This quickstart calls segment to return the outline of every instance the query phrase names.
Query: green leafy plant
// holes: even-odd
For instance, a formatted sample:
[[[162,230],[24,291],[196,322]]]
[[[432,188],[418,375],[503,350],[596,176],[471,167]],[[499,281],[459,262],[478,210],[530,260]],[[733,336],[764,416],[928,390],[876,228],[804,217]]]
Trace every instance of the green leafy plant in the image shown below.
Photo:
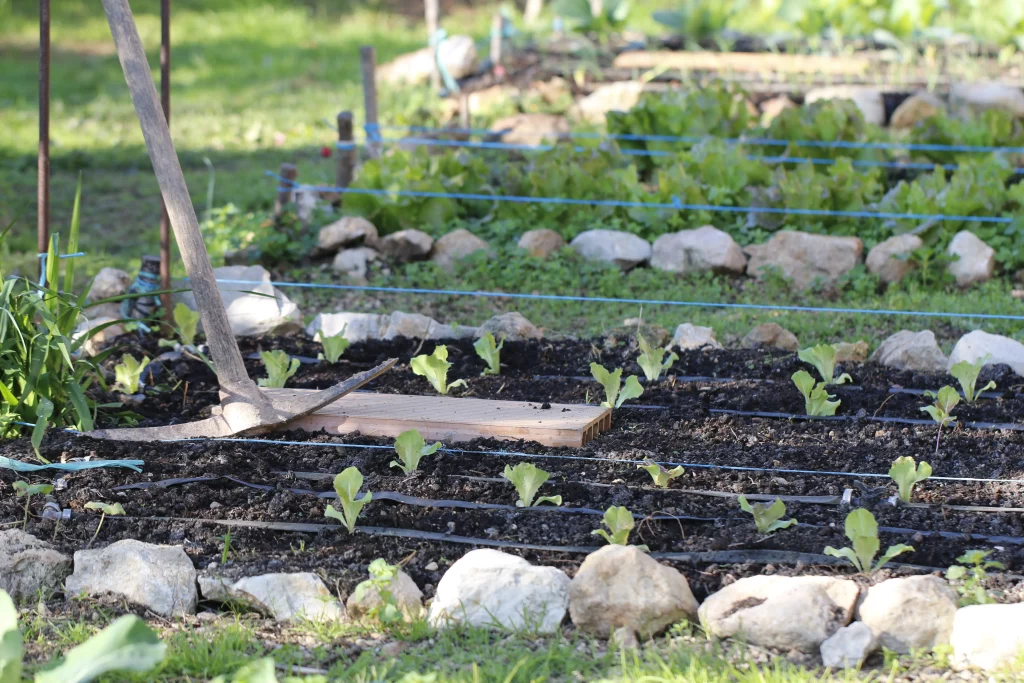
[[[138,393],[140,389],[141,379],[143,373],[150,361],[149,357],[144,357],[142,361],[137,361],[134,357],[129,354],[124,354],[121,362],[114,367],[115,377],[115,381],[114,389],[124,394],[133,395]]]
[[[622,372],[621,368],[611,372],[596,362],[592,362],[590,366],[591,372],[595,380],[602,385],[605,391],[605,400],[601,405],[605,407],[618,409],[627,400],[636,398],[643,394],[643,389],[636,376],[629,376],[623,385],[621,380]]]
[[[951,367],[949,371],[950,375],[957,379],[963,392],[966,403],[970,404],[974,404],[981,393],[996,388],[996,383],[990,380],[984,387],[976,391],[976,382],[982,368],[986,359],[982,358],[971,364],[966,360],[958,362]]]
[[[848,514],[845,521],[845,534],[853,546],[839,549],[828,546],[824,551],[826,555],[847,559],[862,573],[870,574],[875,572],[895,557],[903,553],[915,550],[912,546],[901,544],[890,546],[882,556],[873,564],[875,557],[880,549],[877,522],[871,512],[859,507]]]
[[[562,505],[562,499],[560,495],[550,496],[544,496],[534,499],[541,486],[549,479],[550,475],[531,463],[522,462],[513,467],[506,465],[502,476],[513,484],[519,497],[516,503],[516,507],[529,507],[547,502],[557,506]]]
[[[919,408],[922,411],[928,413],[938,426],[937,432],[935,452],[938,453],[940,443],[942,428],[956,422],[956,417],[950,415],[960,400],[960,396],[952,386],[943,386],[936,392],[926,392],[925,396],[934,399],[934,404]]]
[[[210,683],[280,683],[276,674],[275,663],[272,657],[264,657],[244,664],[229,677],[224,674],[211,679]],[[293,678],[288,678],[287,681],[293,681]]]
[[[357,519],[363,507],[372,501],[372,493],[367,491],[362,496],[357,498],[360,489],[363,483],[363,476],[357,468],[349,467],[335,477],[333,485],[343,512],[338,512],[332,505],[328,505],[325,512],[325,516],[341,521],[350,533],[354,532]]]
[[[912,495],[914,486],[930,477],[932,473],[932,468],[928,463],[923,461],[915,466],[915,459],[910,456],[903,456],[895,460],[890,468],[888,475],[897,483],[900,499],[905,503],[909,503]]]
[[[608,530],[600,529],[592,531],[592,535],[601,536],[609,545],[628,545],[628,540],[630,533],[635,527],[635,521],[631,512],[623,506],[612,506],[607,509],[601,521]],[[647,546],[639,546],[641,550],[647,551]]]
[[[482,375],[500,375],[500,353],[504,344],[504,337],[497,345],[493,333],[487,332],[474,343],[474,348],[478,356],[487,364],[487,368],[482,372]]]
[[[744,496],[740,494],[738,501],[741,509],[752,515],[758,532],[762,534],[769,534],[775,531],[785,529],[797,523],[797,519],[781,520],[786,513],[786,507],[783,501],[777,498],[772,504],[760,503],[750,504]]]
[[[260,352],[259,356],[263,362],[267,373],[267,377],[258,379],[259,386],[270,388],[284,388],[286,381],[296,374],[300,365],[299,359],[290,357],[285,351],[279,350]]]
[[[175,306],[172,312],[172,316],[176,332],[182,345],[188,347],[194,347],[200,319],[200,315],[198,311],[194,311],[182,302],[178,302]]]
[[[670,481],[683,475],[685,470],[681,465],[669,470],[649,458],[644,460],[643,464],[637,466],[637,468],[645,470],[651,477],[655,485],[660,488],[667,488]]]
[[[413,429],[403,432],[397,438],[394,446],[400,461],[391,461],[388,466],[400,468],[406,476],[417,470],[421,459],[436,452],[442,445],[439,441],[428,446],[418,430]]]
[[[835,397],[827,393],[825,382],[815,383],[810,374],[800,369],[792,375],[792,380],[805,399],[805,413],[810,416],[830,416],[834,415],[841,402],[828,400]]]
[[[837,385],[852,381],[852,377],[848,373],[844,373],[837,377],[834,374],[835,370],[836,350],[833,345],[822,344],[798,351],[798,359],[811,365],[817,370],[826,385],[833,384]]]
[[[230,527],[223,536],[218,537],[221,541],[222,546],[220,558],[220,566],[224,566],[227,564],[232,551],[232,537]]]
[[[1004,570],[1005,566],[999,562],[986,559],[992,551],[974,549],[967,551],[955,560],[961,564],[950,566],[946,573],[946,577],[961,596],[959,603],[961,607],[971,605],[996,603],[995,599],[985,588],[984,584],[988,577],[987,570],[992,569]]]
[[[125,515],[125,511],[123,507],[120,503],[115,503],[111,504],[95,501],[90,501],[84,505],[84,508],[90,510],[97,510],[101,511],[101,518],[99,523],[92,538],[93,542],[95,540],[107,515],[116,516],[121,516]]]
[[[318,354],[318,359],[325,360],[332,364],[337,363],[342,356],[349,347],[351,343],[345,336],[347,325],[337,334],[332,336],[324,336],[321,331],[317,336],[324,350]]]
[[[52,492],[53,486],[49,484],[29,484],[23,480],[14,481],[12,485],[16,492],[16,496],[25,498],[23,528],[27,528],[27,523],[29,515],[29,506],[32,497],[36,495],[46,495]]]
[[[603,0],[599,2],[591,2],[587,0],[557,0],[554,5],[554,12],[563,19],[569,27],[580,32],[596,34],[601,40],[606,40],[612,32],[619,30],[624,26],[631,9],[630,0]]]
[[[379,598],[379,603],[374,605],[366,615],[371,619],[376,620],[383,624],[390,624],[400,621],[403,617],[396,600],[390,589],[393,580],[398,574],[400,568],[396,565],[391,565],[384,558],[379,558],[372,561],[367,568],[370,578],[357,585],[353,592],[353,599],[360,603],[364,601],[368,592],[373,591]],[[413,617],[418,615],[409,615]]]
[[[447,374],[452,365],[448,360],[448,350],[446,346],[439,344],[431,355],[420,355],[411,359],[410,366],[415,374],[426,378],[439,394],[446,395],[454,388],[467,386],[465,380],[460,379],[449,384],[447,380]]]
[[[669,354],[667,360],[665,357],[666,349],[660,347],[654,348],[645,339],[642,334],[637,334],[637,340],[641,353],[638,358],[638,362],[648,381],[654,382],[675,363],[678,357],[674,352]]]

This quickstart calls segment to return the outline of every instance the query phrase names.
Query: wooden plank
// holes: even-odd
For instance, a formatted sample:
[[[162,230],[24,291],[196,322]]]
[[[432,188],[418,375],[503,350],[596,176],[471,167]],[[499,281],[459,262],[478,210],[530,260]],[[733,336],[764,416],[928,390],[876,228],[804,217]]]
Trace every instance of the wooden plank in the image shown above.
[[[368,436],[395,437],[410,429],[417,429],[427,440],[439,440],[446,444],[480,438],[494,438],[504,440],[528,440],[554,447],[581,447],[611,427],[611,410],[602,407],[572,404],[548,404],[551,408],[543,408],[541,403],[432,396],[391,395],[368,392],[354,392],[322,409],[288,424],[309,431],[325,430],[333,434],[347,434],[357,431]],[[316,392],[312,390],[286,389],[264,389],[273,401],[296,399]]]
[[[870,60],[862,57],[833,57],[792,54],[686,52],[670,51],[632,51],[619,54],[612,64],[617,68],[646,69],[658,68],[677,69],[683,71],[721,71],[756,72],[778,71],[789,73],[814,73],[858,75],[866,73],[871,65]]]

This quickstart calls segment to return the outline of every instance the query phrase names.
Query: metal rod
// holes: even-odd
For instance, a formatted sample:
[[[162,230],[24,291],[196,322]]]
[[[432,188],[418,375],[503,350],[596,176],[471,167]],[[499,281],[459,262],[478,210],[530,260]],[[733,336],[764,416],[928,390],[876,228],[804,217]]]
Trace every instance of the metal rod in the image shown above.
[[[40,52],[39,75],[39,138],[37,168],[37,243],[38,253],[48,252],[49,242],[50,166],[50,153],[49,149],[50,135],[50,27],[51,20],[50,0],[40,0]],[[45,262],[41,260],[41,268],[45,267]]]
[[[161,0],[161,46],[160,55],[161,77],[161,102],[164,115],[169,128],[171,116],[170,89],[171,54],[170,35],[170,27],[171,21],[170,12],[171,0]],[[166,290],[171,289],[171,255],[171,235],[170,222],[166,206],[161,194],[161,213],[159,230],[160,248],[160,265],[161,289]],[[168,293],[161,296],[161,301],[164,312],[164,318],[167,323],[171,324],[171,295]]]
[[[342,188],[347,188],[351,183],[357,161],[357,150],[354,143],[353,130],[353,115],[351,111],[345,111],[337,114],[338,144],[338,150],[336,176],[336,186]],[[337,201],[338,206],[343,205],[345,195],[341,194]]]
[[[376,55],[374,46],[361,46],[360,53],[363,91],[364,99],[364,113],[367,136],[367,149],[371,158],[377,157],[379,153],[379,137],[376,83],[375,79],[376,65]]]

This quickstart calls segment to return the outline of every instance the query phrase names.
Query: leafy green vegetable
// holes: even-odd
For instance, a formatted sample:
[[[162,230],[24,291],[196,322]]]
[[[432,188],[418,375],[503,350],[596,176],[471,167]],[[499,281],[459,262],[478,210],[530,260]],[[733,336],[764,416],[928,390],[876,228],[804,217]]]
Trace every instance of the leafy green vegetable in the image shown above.
[[[852,377],[846,372],[836,378],[834,374],[835,370],[836,349],[833,345],[822,344],[798,351],[798,359],[811,365],[817,370],[825,385],[834,384],[838,385],[847,382],[852,382]]]
[[[677,354],[671,353],[666,360],[665,357],[666,349],[660,347],[654,348],[645,339],[642,334],[637,334],[637,340],[641,353],[638,359],[638,363],[643,371],[648,381],[657,381],[661,375],[671,367],[678,358]]]
[[[554,7],[555,13],[562,18],[571,29],[586,33],[596,33],[600,39],[605,40],[612,32],[622,29],[629,15],[631,6],[629,0],[604,0],[600,3],[593,4],[586,0],[556,0]]]
[[[935,399],[934,404],[919,408],[923,411],[928,413],[938,426],[935,452],[938,453],[942,428],[955,422],[957,418],[951,415],[952,411],[960,401],[960,396],[952,386],[943,386],[936,392],[925,392],[925,396]]]
[[[85,509],[92,510],[101,510],[101,518],[94,533],[93,541],[97,536],[107,515],[116,516],[121,516],[125,515],[125,511],[123,507],[120,503],[116,503],[110,504],[96,501],[92,501],[85,504]]]
[[[363,476],[356,467],[349,467],[335,477],[333,484],[342,509],[340,513],[331,505],[327,505],[324,516],[342,521],[350,534],[354,532],[357,519],[363,507],[372,501],[372,493],[366,492],[357,499],[361,487],[363,483]]]
[[[777,498],[772,504],[760,503],[750,504],[744,496],[740,495],[737,499],[742,510],[752,515],[758,532],[762,534],[769,534],[775,531],[785,529],[797,523],[797,519],[781,520],[786,513],[786,507],[782,500]]]
[[[497,345],[493,333],[487,332],[474,343],[474,348],[478,356],[487,364],[487,368],[482,372],[482,375],[500,375],[500,353],[504,344],[504,337]]]
[[[443,345],[438,345],[432,355],[420,355],[411,359],[410,366],[414,374],[425,377],[440,395],[447,395],[451,389],[466,386],[465,380],[461,379],[451,383],[447,383],[447,371],[452,367],[452,363],[448,362],[448,348]]]
[[[322,333],[318,333],[317,337],[321,344],[323,349],[322,353],[318,354],[318,358],[332,364],[337,363],[344,353],[349,347],[351,343],[345,336],[345,332],[347,328],[347,323],[338,334],[325,337]]]
[[[550,474],[529,463],[524,462],[517,464],[514,468],[506,465],[502,476],[513,484],[519,496],[519,500],[515,503],[517,507],[529,507],[547,502],[557,506],[561,505],[562,499],[560,495],[552,496],[545,496],[534,499],[541,486],[549,479]]]
[[[628,545],[628,538],[635,525],[634,517],[628,509],[622,506],[613,506],[608,508],[603,516],[602,522],[608,530],[598,529],[591,532],[593,535],[600,536],[610,545]],[[647,551],[647,546],[639,546],[642,550]]]
[[[121,362],[114,367],[115,377],[116,382],[114,388],[119,391],[125,394],[132,395],[139,392],[142,374],[150,361],[149,357],[144,357],[142,361],[137,361],[134,357],[129,354],[124,354]]]
[[[959,603],[961,607],[977,604],[992,604],[996,602],[995,598],[986,590],[985,583],[988,577],[987,569],[1006,569],[1002,563],[986,559],[993,551],[979,550],[975,549],[967,551],[956,559],[959,565],[950,566],[946,573],[946,577],[961,596]]]
[[[259,353],[267,372],[267,377],[258,380],[259,386],[270,388],[283,388],[288,380],[297,373],[300,363],[299,359],[290,357],[285,351],[279,350]]]
[[[895,557],[908,551],[912,552],[915,548],[902,544],[890,546],[874,565],[872,563],[880,548],[877,523],[870,511],[861,508],[851,511],[847,516],[845,522],[845,533],[852,546],[837,550],[829,545],[824,551],[826,555],[848,559],[861,573],[874,573]]]
[[[951,367],[949,371],[950,375],[957,379],[963,392],[965,400],[968,404],[974,404],[977,400],[979,395],[984,392],[996,388],[996,383],[990,380],[984,387],[976,391],[976,385],[977,379],[984,364],[986,359],[982,358],[973,363],[964,360],[958,362]]]
[[[210,683],[279,683],[276,673],[274,660],[270,657],[266,657],[246,663],[229,678],[223,675],[213,678]]]
[[[645,459],[644,464],[636,466],[638,468],[647,471],[656,486],[660,488],[666,488],[671,480],[684,475],[684,469],[681,465],[669,470],[650,459]]]
[[[618,409],[627,400],[639,397],[644,392],[636,376],[628,376],[623,387],[621,380],[622,372],[621,368],[611,372],[596,362],[591,362],[590,367],[593,378],[602,385],[605,391],[606,400],[601,405],[605,407]]]
[[[888,473],[898,486],[900,499],[905,503],[909,503],[915,485],[931,476],[932,468],[928,463],[923,461],[915,466],[915,459],[910,456],[903,456],[894,461]]]
[[[834,396],[827,393],[824,382],[815,383],[813,378],[806,371],[800,370],[792,375],[792,380],[805,398],[805,413],[810,416],[830,416],[834,415],[841,402],[837,401],[830,401]]]
[[[94,636],[67,652],[62,663],[53,668],[35,673],[35,683],[87,683],[108,672],[115,671],[145,672],[153,668],[165,658],[166,647],[140,617],[130,614],[120,617]]]
[[[796,141],[860,142],[876,140],[882,136],[881,130],[866,123],[860,110],[852,100],[841,99],[837,100],[820,100],[795,108],[786,109],[774,118],[761,137],[766,139]],[[765,154],[771,156],[834,158],[850,155],[851,150],[840,147],[823,147],[791,144],[784,148],[768,144],[759,149]],[[872,150],[863,150],[865,160],[878,158],[878,152]],[[798,167],[809,167],[811,164],[802,164]]]
[[[18,611],[11,597],[4,591],[0,589],[0,683],[21,683],[23,648],[22,636],[17,624]]]
[[[440,441],[428,446],[418,430],[413,429],[400,433],[395,442],[395,449],[400,461],[391,461],[389,466],[400,468],[406,476],[417,469],[421,459],[436,452],[441,446]]]
[[[183,346],[190,347],[194,347],[195,338],[197,333],[200,316],[199,311],[194,311],[182,302],[178,302],[173,309],[172,316],[177,333]]]

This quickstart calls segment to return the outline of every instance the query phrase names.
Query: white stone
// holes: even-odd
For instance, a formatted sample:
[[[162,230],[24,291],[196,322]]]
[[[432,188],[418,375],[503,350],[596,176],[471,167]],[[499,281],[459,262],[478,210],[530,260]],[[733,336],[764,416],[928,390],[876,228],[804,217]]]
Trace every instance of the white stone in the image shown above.
[[[901,103],[893,112],[890,119],[890,127],[894,129],[909,129],[919,122],[945,112],[945,106],[941,99],[927,91],[921,91],[913,94]]]
[[[90,288],[88,297],[89,301],[97,301],[126,294],[132,280],[131,276],[125,271],[110,267],[104,267],[96,275]]]
[[[795,334],[775,323],[765,323],[755,327],[741,340],[741,347],[747,348],[770,347],[792,352],[799,350],[799,342]]]
[[[319,205],[319,192],[314,190],[309,190],[299,189],[294,192],[294,200],[296,208],[296,214],[300,221],[307,224],[312,218],[316,209]]]
[[[986,83],[967,83],[953,84],[951,88],[950,100],[953,105],[963,107],[977,111],[992,109],[1004,110],[1019,118],[1024,117],[1024,93],[1018,87],[992,82]]]
[[[954,651],[954,662],[960,666],[975,667],[988,671],[993,671],[1016,663],[1024,652],[1024,603],[972,605],[957,609],[950,641]]]
[[[428,615],[428,622],[437,629],[458,624],[464,625],[543,633],[557,632],[568,608],[569,579],[561,570],[550,567],[534,567],[524,559],[491,549],[478,549],[468,553],[450,567],[439,582]]]
[[[127,539],[110,544],[106,548],[76,551],[74,555],[74,572],[66,579],[65,592],[69,597],[85,595],[98,597],[107,593],[145,607],[164,617],[180,616],[194,613],[197,601],[196,570],[181,546],[165,546],[149,544],[132,539]]]
[[[882,126],[885,122],[885,109],[882,91],[876,87],[864,86],[839,85],[812,89],[806,93],[804,100],[806,105],[821,100],[828,100],[845,99],[853,101],[863,116],[866,123]]]
[[[1024,344],[1005,336],[988,333],[980,330],[976,330],[962,336],[958,341],[950,355],[948,363],[949,368],[961,361],[975,363],[981,360],[984,365],[991,365],[1004,364],[1010,366],[1017,375],[1024,376]]]
[[[498,131],[506,131],[501,138],[502,143],[533,146],[556,143],[570,132],[570,127],[566,119],[559,115],[539,113],[522,113],[497,120],[491,125],[491,130]]]
[[[345,610],[339,601],[327,588],[319,576],[313,573],[275,573],[243,578],[231,583],[221,577],[202,575],[198,580],[202,596],[205,600],[218,602],[237,601],[281,621],[304,619],[315,621],[337,621],[344,618]]]
[[[462,326],[456,327],[449,325],[443,324],[425,315],[395,311],[387,319],[386,326],[382,329],[380,339],[391,340],[397,337],[416,338],[432,340],[472,338],[476,332],[477,328]]]
[[[947,249],[948,255],[960,257],[947,265],[948,272],[954,276],[958,286],[965,287],[991,279],[994,273],[995,265],[995,251],[982,240],[969,231],[960,231],[953,237]]]
[[[917,332],[902,330],[885,339],[871,356],[870,360],[887,367],[918,372],[937,373],[945,372],[947,364],[946,356],[939,347],[932,332],[927,330]]]
[[[532,256],[539,258],[548,258],[566,246],[566,242],[559,233],[547,228],[542,228],[528,231],[522,235],[517,244],[519,248],[525,250]]]
[[[379,254],[374,249],[367,247],[358,247],[339,251],[332,262],[332,269],[336,272],[342,273],[355,280],[365,282],[370,262],[377,260]]]
[[[0,530],[0,590],[7,592],[16,603],[23,603],[36,600],[40,597],[45,601],[55,592],[60,591],[65,579],[71,571],[71,559],[54,549],[52,545],[18,529]]]
[[[571,241],[570,246],[585,259],[609,262],[618,266],[624,270],[628,270],[649,260],[652,252],[651,245],[646,240],[630,233],[619,231],[603,229],[592,229],[579,234]]]
[[[674,568],[661,564],[635,546],[607,545],[586,557],[569,586],[569,610],[574,625],[582,631],[608,638],[619,629],[626,628],[644,638],[650,638],[677,622],[695,619],[699,605],[691,592],[685,577]]]
[[[769,99],[761,103],[761,111],[760,122],[763,127],[768,127],[774,119],[778,117],[785,110],[799,108],[787,95],[780,95]]]
[[[855,618],[864,623],[878,636],[880,644],[886,649],[903,654],[908,654],[913,650],[928,649],[948,644],[958,603],[958,595],[943,578],[931,575],[924,575],[889,579],[870,587],[858,605]]]
[[[422,260],[428,257],[433,247],[434,242],[430,235],[415,229],[406,229],[388,235],[376,243],[381,253],[390,258],[400,261]]]
[[[573,109],[573,113],[576,117],[591,123],[604,123],[606,114],[611,111],[627,111],[633,108],[638,103],[643,92],[643,84],[635,81],[622,81],[598,86],[593,92],[578,102]]]
[[[888,284],[900,281],[914,269],[914,265],[907,259],[898,257],[907,255],[924,245],[922,239],[916,235],[908,233],[891,237],[878,244],[870,250],[866,259],[866,267],[869,272],[876,275],[884,282]]]
[[[720,638],[736,637],[757,646],[816,653],[824,641],[850,622],[859,592],[858,584],[849,580],[820,576],[787,577],[762,575],[742,578],[708,597],[699,609],[700,622],[708,634]]]
[[[395,85],[402,83],[413,85],[425,83],[430,79],[435,59],[433,46],[428,46],[416,51],[402,55],[388,63],[378,67],[376,75],[380,82]],[[475,72],[477,68],[477,52],[473,38],[465,35],[453,35],[442,41],[439,52],[439,58],[453,78],[460,79]]]
[[[861,666],[865,659],[878,647],[878,639],[870,627],[862,622],[857,621],[840,629],[820,644],[820,652],[824,666],[834,670],[845,669],[855,669]]]
[[[746,246],[745,251],[750,257],[747,267],[747,274],[760,278],[765,277],[765,268],[775,268],[798,289],[804,289],[819,281],[829,285],[860,264],[863,248],[860,238],[819,235],[794,231],[781,231],[776,233],[765,244]]]
[[[277,335],[294,333],[301,329],[301,314],[297,306],[280,291],[272,286],[269,272],[261,266],[225,266],[214,269],[214,275],[218,282],[218,289],[226,309],[232,332],[236,336],[255,336],[267,334]],[[184,292],[179,299],[193,310],[198,310],[192,292]]]
[[[742,274],[745,270],[747,260],[742,250],[730,235],[710,225],[706,225],[696,229],[664,234],[658,237],[652,246],[651,266],[659,269],[677,273],[686,273],[708,271],[720,273]]]
[[[540,339],[544,336],[541,331],[520,313],[514,311],[495,316],[486,321],[476,330],[475,337],[479,338],[490,332],[496,340],[505,339],[509,341],[523,341],[531,339]]]
[[[478,252],[487,252],[490,248],[489,243],[465,229],[457,229],[444,235],[434,243],[431,260],[437,263],[443,270],[451,271],[456,263]]]
[[[709,327],[696,326],[690,323],[682,323],[677,328],[668,346],[669,349],[679,348],[681,350],[698,349],[708,347],[718,349],[723,347],[717,342],[714,329]]]
[[[403,571],[399,570],[389,583],[386,589],[390,594],[396,608],[400,611],[407,622],[412,622],[419,618],[423,610],[422,603],[423,594],[410,576]],[[380,591],[368,582],[356,587],[346,602],[346,608],[349,615],[355,619],[359,619],[367,616],[375,610],[379,610],[385,604]]]
[[[356,216],[346,216],[321,228],[318,233],[318,249],[324,252],[333,253],[342,248],[358,244],[371,244],[378,238],[378,232],[375,226],[365,218]]]
[[[353,312],[340,312],[336,313],[319,313],[306,328],[307,335],[311,338],[316,338],[320,335],[327,337],[332,337],[344,332],[344,338],[354,343],[371,339],[379,339],[389,323],[389,316],[380,314]]]

